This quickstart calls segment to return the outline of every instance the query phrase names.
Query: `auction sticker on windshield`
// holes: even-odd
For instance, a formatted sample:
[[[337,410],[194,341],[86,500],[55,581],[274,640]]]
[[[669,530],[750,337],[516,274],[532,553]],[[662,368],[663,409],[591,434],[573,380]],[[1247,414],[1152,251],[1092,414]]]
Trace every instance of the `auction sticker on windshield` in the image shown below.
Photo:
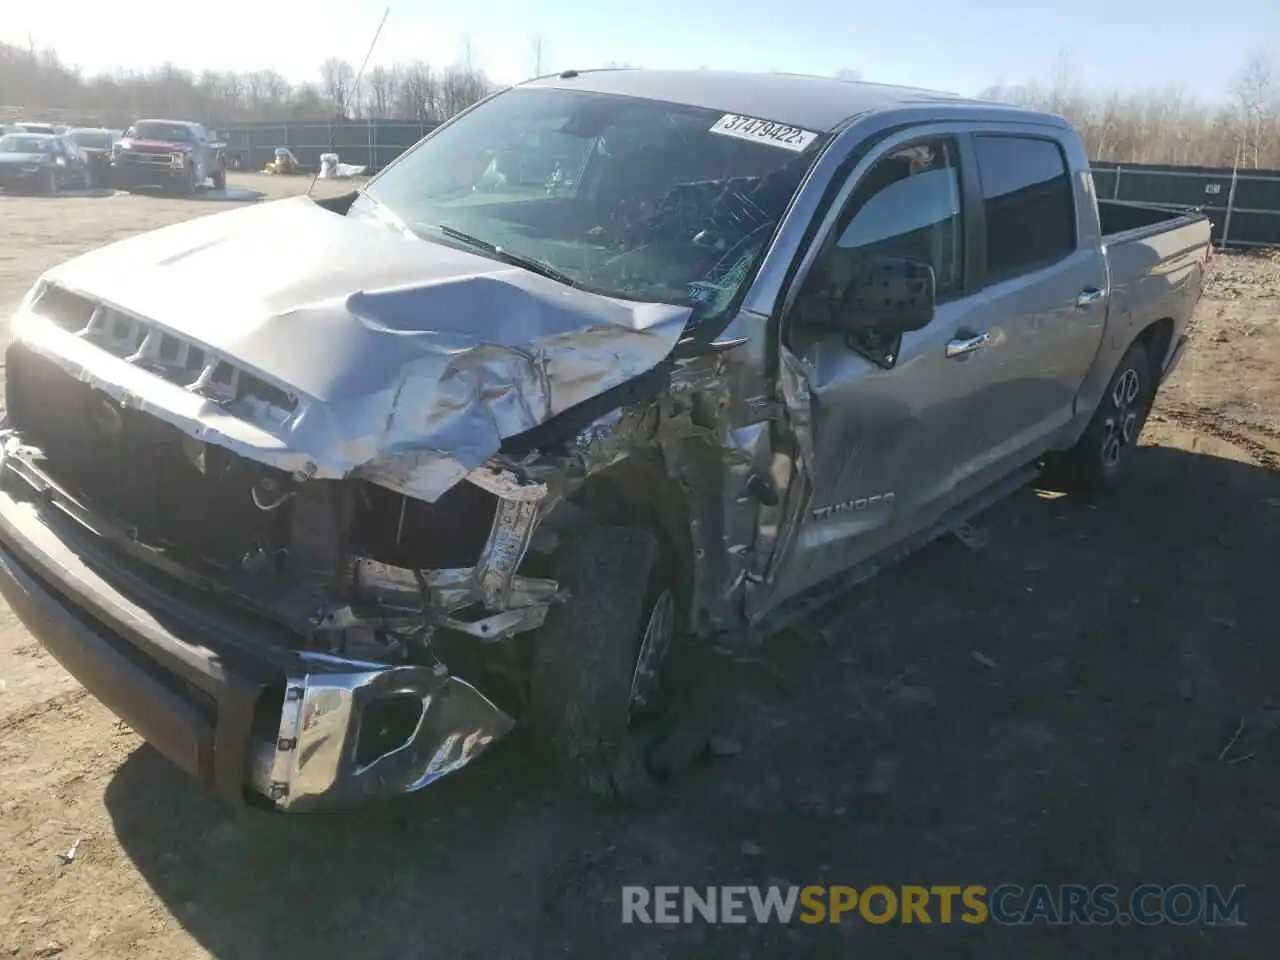
[[[812,143],[818,134],[814,132],[779,123],[756,118],[731,114],[725,114],[710,128],[710,132],[756,142],[768,144],[797,152],[801,152]]]

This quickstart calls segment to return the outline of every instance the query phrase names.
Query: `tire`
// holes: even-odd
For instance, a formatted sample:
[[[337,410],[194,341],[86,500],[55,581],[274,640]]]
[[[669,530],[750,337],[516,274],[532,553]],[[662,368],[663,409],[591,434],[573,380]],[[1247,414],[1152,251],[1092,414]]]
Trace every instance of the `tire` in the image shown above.
[[[636,718],[656,716],[657,676],[677,630],[675,591],[662,573],[661,552],[657,539],[645,530],[622,527],[588,526],[573,535],[571,546],[556,557],[551,574],[570,595],[566,603],[554,605],[543,628],[530,636],[529,725],[550,747],[563,779],[590,797],[608,803],[626,803],[652,791],[654,778],[645,757],[660,735],[661,722]],[[644,650],[647,670],[637,670]]]
[[[197,186],[196,173],[194,165],[188,165],[185,172],[182,180],[179,186],[179,192],[182,197],[193,197],[197,191]]]
[[[46,168],[40,177],[37,187],[37,192],[44,195],[52,195],[58,193],[58,181],[56,171],[51,168]]]
[[[1121,359],[1085,432],[1072,448],[1046,457],[1046,476],[1054,485],[1065,491],[1086,493],[1103,492],[1113,488],[1122,476],[1132,448],[1136,446],[1154,400],[1155,385],[1151,370],[1151,358],[1144,343],[1135,341]]]
[[[214,189],[225,192],[227,183],[227,176],[225,168],[218,168],[212,175],[212,184]]]

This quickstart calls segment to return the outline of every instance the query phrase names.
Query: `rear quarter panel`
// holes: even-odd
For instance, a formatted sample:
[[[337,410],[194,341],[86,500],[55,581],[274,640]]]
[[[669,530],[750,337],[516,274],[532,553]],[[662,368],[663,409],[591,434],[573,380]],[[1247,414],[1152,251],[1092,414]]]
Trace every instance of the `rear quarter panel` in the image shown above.
[[[1100,349],[1080,391],[1076,406],[1076,429],[1084,430],[1122,356],[1133,342],[1151,325],[1168,320],[1169,334],[1153,374],[1157,379],[1187,327],[1203,290],[1206,253],[1210,242],[1210,222],[1197,214],[1173,222],[1103,237],[1103,247],[1111,275],[1106,328]]]

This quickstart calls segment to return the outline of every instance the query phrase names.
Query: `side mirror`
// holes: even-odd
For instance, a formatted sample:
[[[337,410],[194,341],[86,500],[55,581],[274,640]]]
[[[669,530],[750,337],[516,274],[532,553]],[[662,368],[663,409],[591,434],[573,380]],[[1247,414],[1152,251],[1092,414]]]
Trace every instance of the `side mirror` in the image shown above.
[[[800,296],[798,321],[803,328],[843,334],[868,332],[883,335],[895,335],[923,328],[931,322],[935,308],[936,286],[934,270],[929,263],[911,258],[888,256],[864,256],[855,251],[837,248],[827,273],[839,275],[820,278]]]

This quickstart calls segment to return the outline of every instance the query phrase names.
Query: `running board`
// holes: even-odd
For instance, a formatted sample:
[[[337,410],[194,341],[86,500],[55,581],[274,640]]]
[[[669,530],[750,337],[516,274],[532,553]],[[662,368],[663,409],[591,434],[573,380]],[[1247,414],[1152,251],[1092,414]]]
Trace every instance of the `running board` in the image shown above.
[[[938,522],[867,560],[813,587],[768,613],[749,631],[757,641],[782,631],[811,615],[885,569],[895,565],[934,541],[948,534],[957,534],[970,520],[1039,478],[1041,471],[1039,465],[1034,463],[1021,468],[945,513]]]

